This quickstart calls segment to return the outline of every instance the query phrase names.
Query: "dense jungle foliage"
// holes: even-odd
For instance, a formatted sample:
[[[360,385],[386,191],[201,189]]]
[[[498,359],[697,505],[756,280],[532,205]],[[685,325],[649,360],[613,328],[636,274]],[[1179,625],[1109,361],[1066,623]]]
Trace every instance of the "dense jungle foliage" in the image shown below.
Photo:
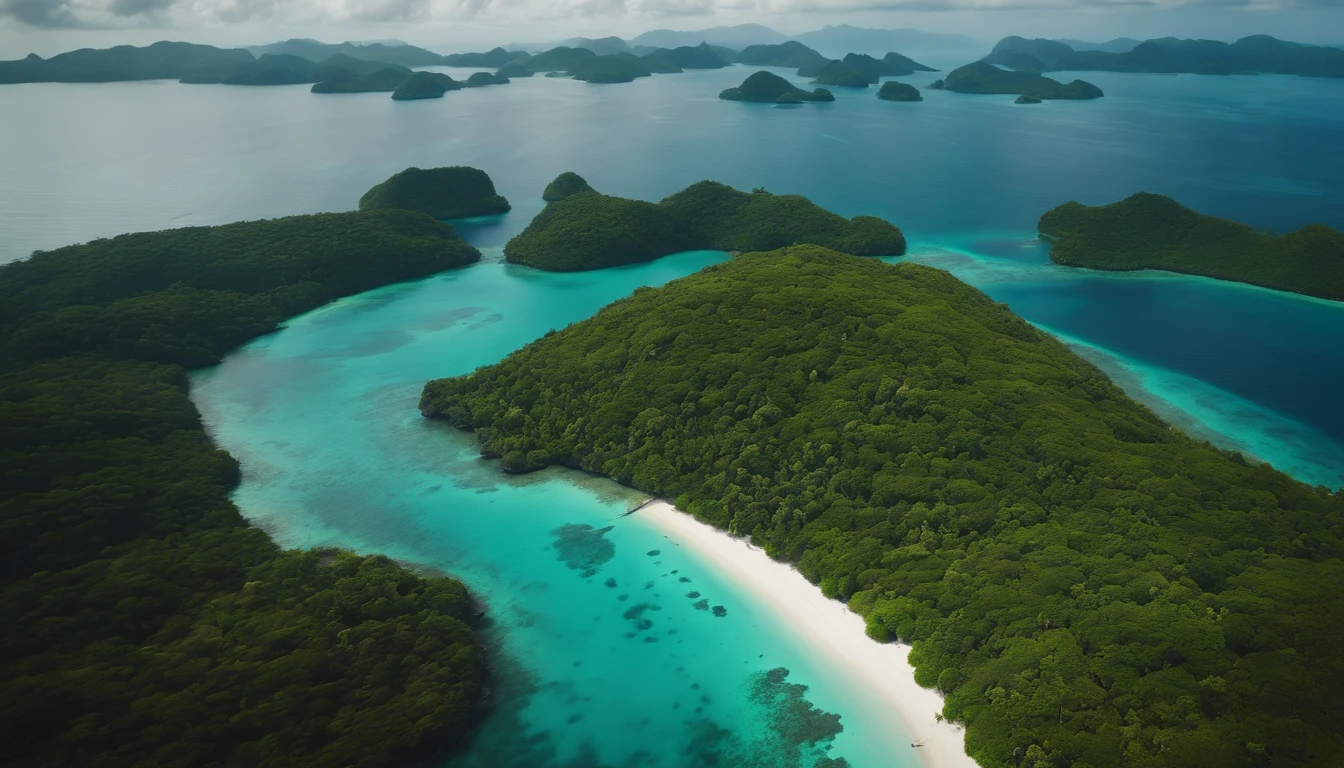
[[[422,412],[476,431],[484,452],[515,473],[563,463],[666,497],[704,521],[751,539],[866,617],[872,637],[912,642],[917,681],[945,693],[944,716],[965,723],[968,752],[987,768],[1297,768],[1344,764],[1339,712],[1344,711],[1344,594],[1344,497],[1198,442],[1162,422],[1066,347],[944,272],[912,264],[895,266],[802,245],[772,253],[748,254],[658,289],[645,289],[468,376],[429,382],[421,400]]]
[[[833,94],[825,88],[816,88],[809,92],[799,88],[780,76],[766,71],[759,71],[747,77],[739,86],[720,91],[719,98],[724,100],[772,103],[798,103],[807,101],[824,102],[831,102],[835,100]]]
[[[896,81],[886,81],[879,89],[877,93],[877,99],[892,101],[920,101],[924,99],[918,89],[911,85]]]
[[[638,78],[652,76],[650,69],[640,58],[614,55],[605,55],[586,58],[575,62],[566,72],[575,79],[599,84],[629,83]]]
[[[1141,192],[1114,204],[1092,207],[1070,201],[1043,214],[1037,228],[1051,244],[1051,260],[1064,265],[1112,270],[1159,269],[1236,281],[1330,299],[1344,300],[1344,233],[1322,225],[1310,225],[1278,237],[1237,222],[1200,214],[1167,197]]]
[[[584,178],[573,172],[562,172],[544,189],[542,197],[545,202],[554,202],[564,198],[581,192],[592,191],[592,188]]]
[[[478,169],[464,166],[455,166],[433,169],[407,168],[370,189],[359,200],[359,210],[402,209],[418,211],[439,219],[453,219],[504,213],[510,210],[510,205],[504,197],[498,195],[488,174]]]
[[[665,199],[658,204],[603,195],[593,190],[574,193],[549,204],[525,229],[506,244],[504,251],[507,261],[552,271],[576,271],[643,262],[686,250],[760,251],[802,242],[844,249],[857,255],[901,255],[907,246],[899,229],[884,220],[863,215],[849,220],[828,211],[799,195],[774,195],[760,189],[747,194],[717,182],[702,181]]]
[[[188,395],[185,367],[205,365],[249,338],[272,331],[280,320],[345,295],[459,266],[480,258],[449,226],[412,211],[387,210],[310,216],[129,235],[49,251],[0,268],[0,361],[0,728],[5,764],[32,766],[384,766],[431,758],[462,738],[483,691],[484,659],[468,624],[476,613],[461,583],[445,578],[422,578],[382,557],[327,551],[282,551],[260,531],[247,525],[228,497],[239,476],[236,461],[212,444]]]
[[[1096,86],[1083,80],[1075,80],[1065,84],[1034,72],[1003,70],[982,60],[958,68],[952,71],[934,87],[960,93],[975,94],[1009,94],[1026,95],[1045,100],[1083,100],[1099,98],[1105,94]]]
[[[420,71],[412,74],[398,85],[391,94],[391,99],[402,101],[442,98],[447,92],[464,88],[465,84],[443,73],[427,72]]]

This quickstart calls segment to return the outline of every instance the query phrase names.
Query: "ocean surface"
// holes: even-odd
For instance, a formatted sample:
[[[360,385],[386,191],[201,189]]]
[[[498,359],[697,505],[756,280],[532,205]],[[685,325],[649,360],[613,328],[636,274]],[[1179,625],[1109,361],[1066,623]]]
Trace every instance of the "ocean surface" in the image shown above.
[[[812,765],[823,756],[844,757],[854,766],[915,766],[911,738],[888,711],[846,689],[826,663],[793,640],[766,607],[627,511],[643,497],[609,483],[558,470],[518,479],[477,458],[470,436],[420,418],[414,406],[425,379],[469,372],[644,285],[659,285],[727,257],[702,251],[604,272],[554,276],[502,263],[499,248],[541,209],[540,190],[559,172],[573,169],[606,193],[656,200],[702,178],[808,196],[843,215],[877,214],[903,227],[912,244],[907,258],[949,270],[1068,343],[1150,407],[1196,436],[1271,463],[1309,482],[1344,487],[1344,305],[1260,289],[1162,273],[1102,274],[1053,266],[1034,234],[1038,215],[1066,200],[1105,204],[1141,190],[1167,194],[1201,211],[1283,231],[1314,221],[1344,228],[1344,82],[1293,78],[1084,74],[1108,93],[1100,101],[1017,106],[1010,99],[926,91],[924,103],[894,104],[838,88],[836,103],[788,109],[718,101],[715,94],[752,71],[736,67],[601,86],[540,77],[415,103],[394,103],[384,94],[314,96],[305,87],[247,88],[150,83],[0,86],[0,259],[123,232],[351,208],[368,187],[406,166],[470,165],[485,169],[515,207],[511,214],[458,225],[487,256],[480,265],[342,300],[302,317],[195,376],[194,396],[217,440],[244,463],[239,508],[286,546],[338,545],[382,553],[463,578],[489,605],[491,643],[501,658],[496,711],[457,766],[682,766],[714,753],[746,766]],[[831,742],[800,743],[797,735],[830,723],[823,713],[838,714],[843,731]],[[937,74],[902,78],[921,87]]]

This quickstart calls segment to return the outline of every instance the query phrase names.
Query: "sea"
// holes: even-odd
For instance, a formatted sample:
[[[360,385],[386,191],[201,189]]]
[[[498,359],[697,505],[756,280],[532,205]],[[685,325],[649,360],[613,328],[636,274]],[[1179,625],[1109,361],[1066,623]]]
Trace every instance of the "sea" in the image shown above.
[[[486,170],[514,208],[503,216],[454,222],[485,257],[476,265],[343,299],[297,318],[193,376],[193,397],[215,439],[243,462],[243,480],[234,497],[243,514],[288,547],[337,546],[389,555],[427,574],[450,573],[466,582],[487,609],[486,639],[495,661],[491,710],[475,738],[448,765],[642,768],[725,765],[773,768],[836,765],[914,768],[921,732],[843,682],[833,663],[793,636],[781,618],[710,563],[627,512],[646,497],[604,480],[560,469],[514,478],[478,456],[473,436],[421,417],[415,407],[423,382],[489,365],[546,332],[581,320],[641,286],[658,286],[730,257],[694,251],[635,266],[575,274],[548,274],[504,263],[501,247],[542,209],[541,190],[558,172],[576,171],[604,193],[656,201],[700,179],[807,196],[839,214],[885,217],[905,230],[910,260],[948,270],[1065,342],[1168,421],[1193,435],[1318,485],[1344,487],[1344,304],[1201,278],[1157,272],[1101,273],[1052,265],[1034,227],[1040,214],[1065,201],[1106,204],[1140,191],[1167,194],[1197,210],[1282,232],[1313,222],[1344,226],[1344,82],[1301,78],[1082,73],[1107,93],[1097,101],[1015,105],[1012,98],[925,91],[922,103],[882,103],[868,90],[835,89],[837,101],[789,108],[721,101],[715,96],[754,70],[734,67],[603,86],[540,76],[421,102],[395,103],[384,94],[312,95],[305,86],[256,88],[158,83],[0,85],[0,260],[120,233],[354,208],[364,190],[403,168],[468,165]],[[900,79],[922,88],[940,75],[926,73]]]

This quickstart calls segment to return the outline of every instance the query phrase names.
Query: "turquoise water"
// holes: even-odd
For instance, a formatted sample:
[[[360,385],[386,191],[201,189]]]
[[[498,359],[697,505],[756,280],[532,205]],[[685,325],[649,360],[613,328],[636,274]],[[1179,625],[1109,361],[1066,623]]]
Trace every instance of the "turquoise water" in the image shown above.
[[[540,210],[539,191],[559,171],[576,170],[605,192],[654,200],[703,178],[806,195],[839,213],[882,215],[903,227],[913,243],[908,259],[946,268],[1075,347],[1129,391],[1193,434],[1270,462],[1310,482],[1344,486],[1344,305],[1207,280],[1153,273],[1097,274],[1051,266],[1033,232],[1039,214],[1066,199],[1102,204],[1142,190],[1169,194],[1200,210],[1283,231],[1313,221],[1344,227],[1344,83],[1308,79],[1173,77],[1088,73],[1109,95],[1100,101],[1017,107],[1009,99],[928,92],[921,104],[891,104],[839,88],[837,103],[791,110],[720,102],[713,95],[747,74],[736,69],[652,78],[612,88],[541,78],[450,94],[441,101],[397,105],[381,94],[317,97],[302,87],[253,89],[156,83],[0,86],[0,259],[119,232],[350,208],[366,188],[406,166],[471,165],[486,169],[515,207],[509,215],[460,224],[463,234],[488,253],[481,265],[347,299],[300,318],[195,377],[195,397],[218,441],[243,461],[242,511],[288,546],[332,544],[385,553],[464,578],[490,604],[492,646],[501,652],[497,710],[461,765],[687,765],[700,747],[747,766],[809,762],[827,746],[781,744],[798,723],[780,719],[797,692],[760,675],[782,666],[818,709],[839,715],[844,729],[829,748],[858,766],[915,765],[896,718],[846,688],[757,605],[709,566],[622,512],[640,499],[610,484],[562,472],[511,480],[476,458],[470,437],[420,419],[414,405],[425,379],[471,371],[642,286],[693,273],[722,254],[686,254],[629,269],[552,276],[501,264],[498,249]]]

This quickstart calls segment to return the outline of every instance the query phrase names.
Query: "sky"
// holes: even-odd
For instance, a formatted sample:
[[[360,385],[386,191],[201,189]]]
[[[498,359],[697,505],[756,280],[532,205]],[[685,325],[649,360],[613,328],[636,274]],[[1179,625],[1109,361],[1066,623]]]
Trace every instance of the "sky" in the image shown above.
[[[990,43],[1009,34],[1101,40],[1122,36],[1149,38],[1169,35],[1231,40],[1248,34],[1265,33],[1300,42],[1344,44],[1344,0],[0,0],[0,58],[19,58],[32,51],[45,56],[76,48],[148,43],[166,38],[226,46],[260,44],[293,37],[310,37],[330,42],[398,39],[443,52],[486,49],[499,43],[552,41],[574,36],[633,36],[650,29],[691,29],[754,22],[791,35],[834,24],[961,33]]]

